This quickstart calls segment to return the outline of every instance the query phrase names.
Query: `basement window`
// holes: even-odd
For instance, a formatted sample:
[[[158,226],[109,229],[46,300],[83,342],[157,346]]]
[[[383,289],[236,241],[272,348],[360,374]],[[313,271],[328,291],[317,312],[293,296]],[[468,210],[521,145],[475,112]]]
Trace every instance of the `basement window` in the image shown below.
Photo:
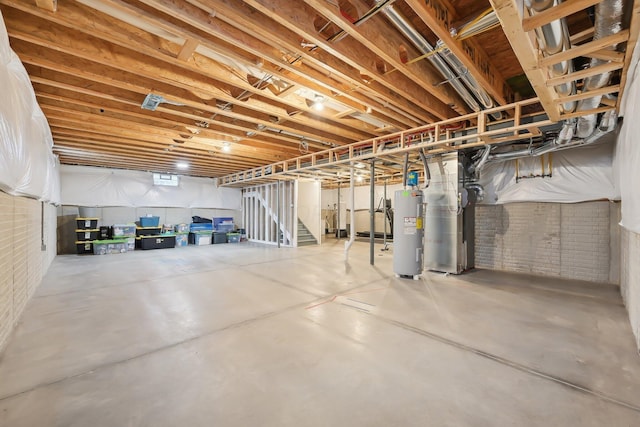
[[[178,180],[178,176],[176,175],[167,174],[153,173],[153,185],[158,186],[172,186],[177,187],[179,182]]]

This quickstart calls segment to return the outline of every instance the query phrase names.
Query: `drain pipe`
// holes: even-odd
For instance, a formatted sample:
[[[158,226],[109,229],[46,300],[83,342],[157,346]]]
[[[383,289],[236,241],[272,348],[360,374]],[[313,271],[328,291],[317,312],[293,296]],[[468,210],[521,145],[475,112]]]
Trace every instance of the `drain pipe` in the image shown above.
[[[407,183],[407,179],[409,160],[409,153],[406,153],[405,156],[403,166],[403,188],[406,189]]]
[[[374,255],[375,229],[375,159],[372,159],[371,161],[370,174],[371,172],[370,183],[370,265],[374,265],[374,261],[375,259]]]
[[[351,162],[350,167],[350,196],[351,200],[350,221],[350,233],[349,240],[345,242],[345,251],[344,249],[345,262],[349,261],[348,260],[348,254],[351,247],[355,239],[355,208],[354,210],[355,202],[355,167],[353,162]]]

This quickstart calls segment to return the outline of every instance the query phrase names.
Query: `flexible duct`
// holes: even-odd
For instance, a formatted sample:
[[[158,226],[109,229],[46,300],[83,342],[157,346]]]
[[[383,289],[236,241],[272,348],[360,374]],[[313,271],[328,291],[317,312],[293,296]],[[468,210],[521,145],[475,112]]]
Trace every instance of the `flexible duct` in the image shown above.
[[[584,139],[573,139],[573,135],[575,126],[575,121],[567,121],[558,135],[558,137],[534,149],[530,148],[510,152],[493,154],[489,156],[488,162],[497,162],[517,159],[527,157],[534,157],[553,152],[573,147],[588,145],[599,140],[604,135],[614,130],[617,124],[617,114],[614,109],[604,113],[597,129]]]
[[[468,171],[470,174],[474,174],[474,173],[482,168],[487,161],[489,157],[489,155],[491,151],[491,146],[487,145],[481,157],[476,163],[469,166]]]
[[[476,202],[481,202],[484,200],[485,192],[484,187],[478,183],[472,182],[473,183],[468,183],[464,185],[465,189],[474,191],[476,195]]]
[[[604,0],[596,6],[595,11],[594,40],[600,39],[609,35],[619,33],[622,29],[622,18],[624,6],[623,0]],[[609,82],[611,76],[611,72],[608,72],[585,78],[582,92],[594,90],[606,86]],[[577,136],[583,138],[588,137],[594,130],[597,118],[595,114],[591,114],[579,118],[577,126]],[[579,101],[577,109],[580,111],[584,111],[598,107],[602,98],[601,95]],[[590,62],[590,67],[594,67],[610,62],[593,58]],[[615,50],[617,45],[606,48],[609,50]]]
[[[555,20],[535,30],[540,48],[545,56],[550,56],[571,48],[568,29],[564,20]],[[526,5],[532,15],[542,12],[558,4],[562,0],[525,0]],[[551,72],[554,76],[562,76],[574,71],[572,61],[563,61],[555,64],[551,68]],[[574,81],[555,86],[556,92],[562,97],[575,94],[577,88]],[[567,102],[560,105],[564,112],[572,112],[576,107],[576,102]]]
[[[382,9],[382,13],[394,24],[399,31],[403,34],[424,54],[429,54],[435,50],[424,37],[416,31],[406,18],[397,10],[391,4]],[[460,78],[463,78],[468,75],[459,76],[451,70],[445,61],[437,54],[432,54],[427,58],[452,86],[470,108],[475,112],[479,111],[481,107],[464,85],[460,82]]]

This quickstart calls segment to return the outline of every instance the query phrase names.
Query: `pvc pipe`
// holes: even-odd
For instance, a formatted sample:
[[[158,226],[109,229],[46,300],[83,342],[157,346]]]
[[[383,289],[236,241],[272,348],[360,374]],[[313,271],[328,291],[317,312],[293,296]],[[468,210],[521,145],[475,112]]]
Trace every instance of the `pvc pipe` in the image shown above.
[[[354,210],[355,202],[355,177],[354,164],[355,163],[351,162],[350,173],[350,194],[351,202],[350,221],[351,219],[350,228],[350,233],[349,240],[345,242],[345,252],[344,250],[345,258],[345,262],[348,261],[348,254],[349,250],[353,243],[355,239],[355,208]]]
[[[281,246],[281,227],[280,214],[281,210],[280,191],[280,180],[277,180],[277,231],[276,229],[277,235],[277,247],[280,248]]]
[[[386,205],[387,195],[387,182],[386,178],[384,182],[384,186],[383,199],[384,197],[383,206],[384,218],[383,222],[384,224],[383,237],[383,241],[384,247],[386,250],[387,242],[387,209]]]
[[[340,182],[338,182],[337,195],[337,200],[338,198],[337,205],[337,215],[336,219],[337,233],[337,238],[340,239],[341,237],[340,216],[340,191],[341,185],[340,187]]]
[[[370,265],[374,265],[374,254],[375,214],[375,159],[371,160],[370,177],[370,240]]]

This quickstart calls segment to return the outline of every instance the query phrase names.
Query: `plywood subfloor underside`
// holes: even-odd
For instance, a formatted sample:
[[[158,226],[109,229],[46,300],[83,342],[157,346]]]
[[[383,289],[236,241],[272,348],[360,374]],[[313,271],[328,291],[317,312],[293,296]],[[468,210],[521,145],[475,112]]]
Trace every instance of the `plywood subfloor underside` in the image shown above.
[[[327,241],[323,246],[294,249],[269,247],[247,243],[194,247],[95,257],[58,256],[0,359],[0,425],[7,426],[237,426],[258,425],[262,426],[519,425],[636,425],[640,415],[640,362],[617,287],[485,271],[452,277],[430,272],[420,281],[393,278],[390,253],[376,250],[376,267],[368,266],[368,244],[355,242],[348,264],[343,261],[343,242]]]

